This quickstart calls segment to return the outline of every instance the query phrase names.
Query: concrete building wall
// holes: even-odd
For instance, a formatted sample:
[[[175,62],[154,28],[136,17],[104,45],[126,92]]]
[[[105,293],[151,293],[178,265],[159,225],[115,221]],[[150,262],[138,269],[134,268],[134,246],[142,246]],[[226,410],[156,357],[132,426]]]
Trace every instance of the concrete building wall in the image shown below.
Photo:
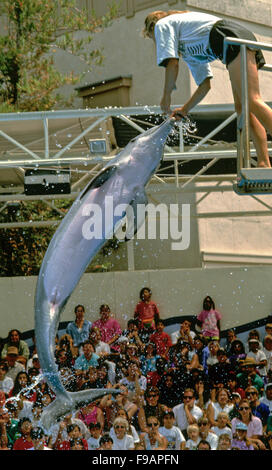
[[[119,76],[132,75],[132,85],[130,93],[130,105],[158,105],[161,99],[164,77],[164,69],[156,65],[155,47],[152,41],[141,37],[141,33],[146,15],[151,11],[159,9],[164,10],[172,9],[200,11],[214,14],[220,17],[234,20],[239,22],[254,32],[258,40],[262,42],[271,43],[271,0],[242,0],[238,2],[234,0],[208,0],[204,2],[200,0],[174,1],[163,2],[155,1],[142,1],[132,0],[128,2],[121,2],[123,15],[114,21],[112,25],[103,32],[96,34],[91,46],[104,49],[105,60],[102,67],[96,68],[86,75],[83,85],[87,83],[93,83]],[[212,90],[201,103],[205,104],[232,103],[233,101],[227,70],[221,62],[216,61],[211,64],[214,75],[212,82]],[[186,67],[181,60],[181,64],[177,84],[177,89],[172,96],[172,104],[183,104],[196,87]],[[260,81],[263,98],[267,101],[272,101],[271,72],[260,72]],[[61,60],[62,67],[71,66],[70,59],[62,55]],[[102,1],[99,6],[95,1],[93,5],[100,14],[107,3]],[[264,51],[267,63],[272,63],[272,56],[270,52]],[[77,100],[77,105],[81,105],[83,101]]]
[[[237,326],[266,317],[271,313],[271,286],[272,266],[244,266],[207,269],[148,270],[144,271],[84,274],[69,301],[61,317],[61,321],[74,320],[74,306],[80,303],[86,306],[86,318],[94,322],[99,316],[99,306],[104,303],[108,303],[114,315],[124,328],[129,318],[133,317],[134,307],[139,298],[139,291],[144,285],[152,288],[153,300],[157,302],[162,318],[196,314],[201,310],[203,299],[206,295],[211,295],[222,314],[222,329]],[[2,307],[0,327],[0,337],[6,337],[9,329],[16,328],[22,331],[27,331],[34,328],[34,294],[37,277],[26,277],[22,278],[0,278],[0,300]]]

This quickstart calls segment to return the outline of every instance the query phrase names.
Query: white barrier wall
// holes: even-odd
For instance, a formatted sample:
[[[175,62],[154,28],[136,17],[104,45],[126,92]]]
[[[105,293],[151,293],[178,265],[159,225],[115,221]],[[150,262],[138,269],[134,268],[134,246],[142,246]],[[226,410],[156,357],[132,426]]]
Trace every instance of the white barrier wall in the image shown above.
[[[232,267],[201,269],[202,268],[188,269],[162,270],[85,274],[72,295],[60,320],[65,321],[74,319],[74,306],[79,303],[85,305],[86,311],[86,318],[92,321],[98,318],[99,306],[103,303],[108,303],[119,322],[125,327],[128,319],[133,316],[134,307],[137,301],[140,289],[144,286],[152,287],[153,294],[153,300],[157,302],[162,318],[197,314],[201,308],[203,298],[208,294],[214,299],[216,306],[222,313],[222,329],[237,326],[266,317],[271,311],[272,295],[271,288],[272,266],[262,266],[256,267],[245,266],[241,267]],[[16,328],[24,332],[34,328],[34,314],[33,303],[36,281],[36,277],[0,278],[0,296],[1,308],[0,337],[6,337],[9,329]]]

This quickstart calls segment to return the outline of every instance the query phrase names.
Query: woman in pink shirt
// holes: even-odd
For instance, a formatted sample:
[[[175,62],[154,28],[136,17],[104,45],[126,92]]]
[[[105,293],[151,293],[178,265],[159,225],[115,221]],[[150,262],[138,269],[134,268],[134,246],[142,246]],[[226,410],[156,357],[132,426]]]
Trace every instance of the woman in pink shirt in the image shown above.
[[[214,302],[210,296],[206,296],[203,302],[203,309],[197,317],[197,324],[201,326],[203,335],[206,339],[213,340],[219,340],[220,336],[220,325],[221,315],[215,308]]]
[[[106,343],[110,346],[112,350],[116,352],[120,351],[120,347],[116,343],[117,339],[121,336],[122,332],[121,326],[115,318],[111,317],[111,311],[109,305],[103,304],[100,308],[100,319],[94,322],[92,326],[93,328],[98,327],[101,333],[101,341]]]

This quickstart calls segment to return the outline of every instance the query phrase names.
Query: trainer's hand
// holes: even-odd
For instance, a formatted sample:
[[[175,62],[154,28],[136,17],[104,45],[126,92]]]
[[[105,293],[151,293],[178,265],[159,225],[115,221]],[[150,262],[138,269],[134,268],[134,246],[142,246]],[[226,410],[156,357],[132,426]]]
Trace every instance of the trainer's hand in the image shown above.
[[[183,118],[187,115],[187,112],[184,106],[183,107],[175,108],[172,112],[171,117],[173,117],[177,119],[177,120],[181,120]]]

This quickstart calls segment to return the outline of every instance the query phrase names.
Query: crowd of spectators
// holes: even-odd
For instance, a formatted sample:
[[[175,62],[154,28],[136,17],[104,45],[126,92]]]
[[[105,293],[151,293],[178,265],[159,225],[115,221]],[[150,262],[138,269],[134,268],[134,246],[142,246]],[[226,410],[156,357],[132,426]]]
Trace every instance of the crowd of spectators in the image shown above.
[[[221,315],[216,309],[213,299],[207,295],[203,302],[203,308],[197,316],[194,324],[184,318],[177,331],[167,333],[157,305],[151,298],[152,294],[150,288],[143,288],[133,314],[123,331],[108,305],[101,305],[99,318],[92,323],[85,319],[85,309],[83,305],[75,306],[75,319],[68,324],[65,334],[56,338],[55,357],[61,379],[66,389],[71,392],[94,388],[116,388],[121,392],[115,395],[107,394],[64,417],[45,432],[41,424],[41,416],[47,406],[55,399],[55,395],[42,376],[34,339],[33,346],[29,347],[16,329],[9,332],[6,342],[2,346],[0,365],[0,450],[168,450],[272,450],[272,323],[265,324],[265,337],[261,339],[258,330],[250,330],[247,341],[242,341],[232,329],[228,331],[226,339],[222,339],[220,325]]]

